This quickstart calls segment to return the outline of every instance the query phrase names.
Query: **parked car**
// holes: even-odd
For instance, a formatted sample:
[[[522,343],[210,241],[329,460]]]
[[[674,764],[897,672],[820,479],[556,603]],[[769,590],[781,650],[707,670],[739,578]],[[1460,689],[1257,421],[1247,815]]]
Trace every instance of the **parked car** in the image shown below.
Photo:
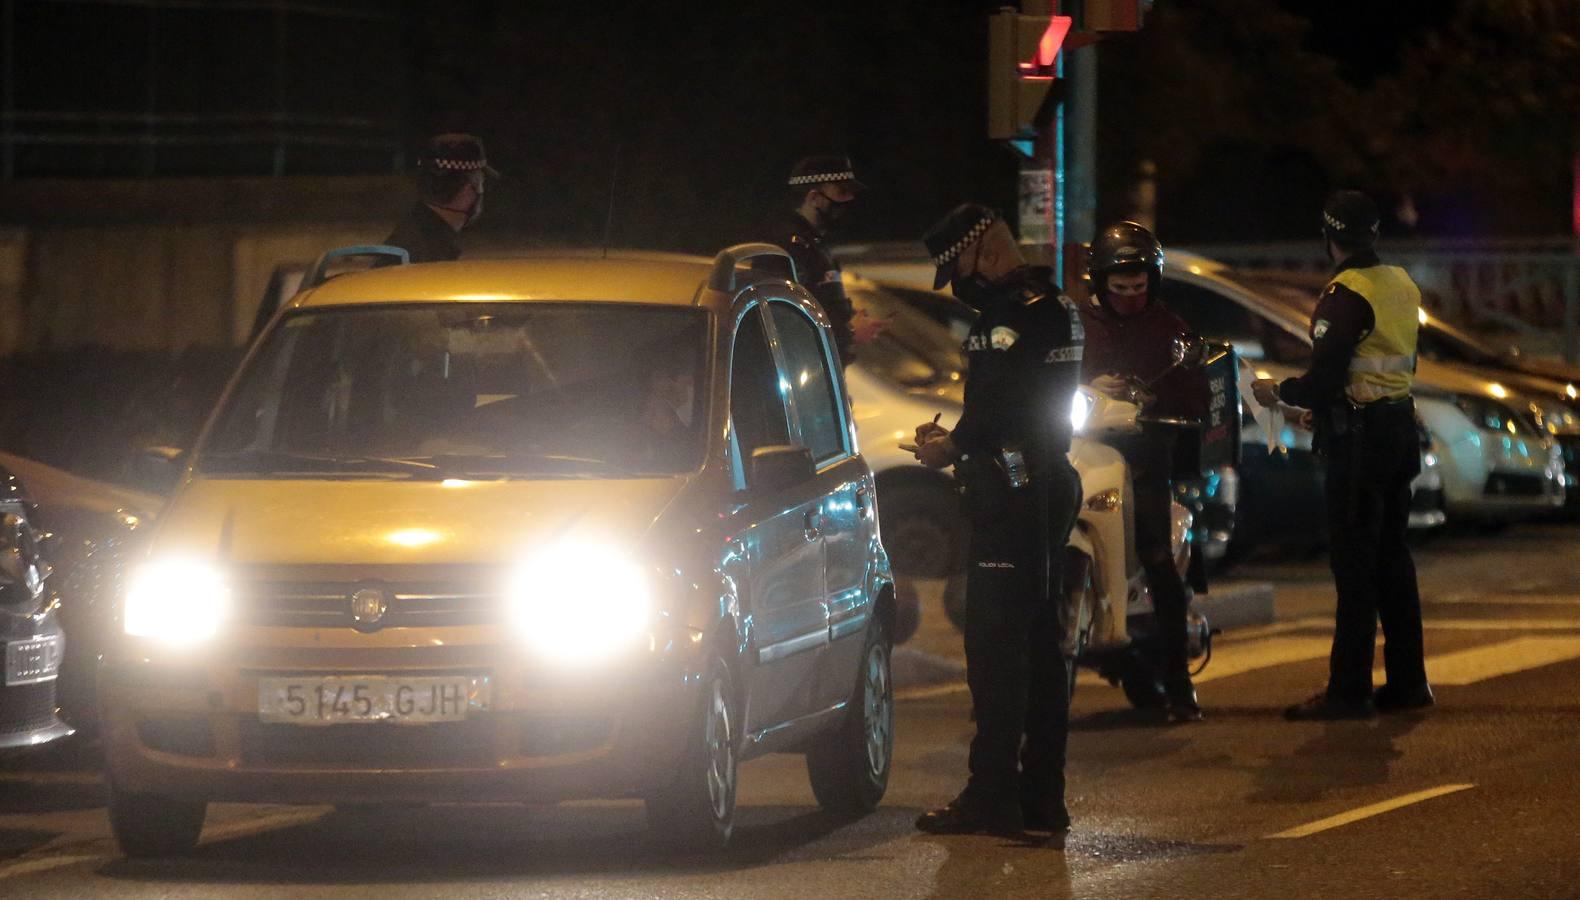
[[[57,715],[57,680],[65,646],[51,569],[43,553],[49,537],[36,525],[36,508],[20,477],[0,466],[0,641],[4,650],[3,680],[0,684],[0,752],[10,753],[39,747],[72,735],[72,728]]]
[[[739,761],[776,750],[805,753],[813,791],[825,808],[870,811],[886,788],[894,732],[889,657],[895,610],[893,578],[874,512],[874,478],[858,444],[825,316],[803,288],[752,272],[750,262],[780,249],[746,244],[705,263],[641,255],[473,261],[383,268],[319,282],[313,278],[263,332],[209,420],[131,578],[100,676],[110,820],[122,849],[136,856],[185,852],[195,844],[209,802],[547,801],[589,797],[642,797],[655,837],[698,849],[721,846],[732,832]]]
[[[33,503],[36,522],[54,536],[49,559],[53,572],[51,582],[60,600],[59,618],[67,639],[56,688],[62,717],[79,731],[92,733],[96,722],[96,678],[99,656],[106,638],[114,632],[114,608],[124,584],[125,570],[137,540],[156,517],[164,499],[154,494],[85,478],[33,460],[0,451],[0,466],[21,478]]]

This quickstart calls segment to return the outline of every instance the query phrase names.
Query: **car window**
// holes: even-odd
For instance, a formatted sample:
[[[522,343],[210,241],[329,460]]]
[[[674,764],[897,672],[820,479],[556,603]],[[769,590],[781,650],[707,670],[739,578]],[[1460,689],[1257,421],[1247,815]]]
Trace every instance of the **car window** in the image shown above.
[[[820,465],[845,454],[845,434],[834,380],[829,366],[825,340],[819,327],[800,310],[788,303],[772,302],[769,306],[783,355],[790,390],[793,394],[801,428],[802,441],[812,452],[814,458]]]
[[[700,466],[705,440],[706,313],[698,310],[628,304],[568,303],[377,305],[295,312],[271,332],[220,412],[200,457],[200,469],[210,474],[342,476],[348,473],[494,477],[563,477],[677,474]]]
[[[861,284],[848,290],[854,307],[885,323],[884,328],[860,350],[860,361],[863,368],[905,388],[930,388],[942,383],[961,381],[966,367],[960,338],[955,337],[944,323],[929,315],[920,304],[928,301],[927,292]]]
[[[1162,293],[1165,304],[1185,321],[1192,330],[1205,337],[1233,342],[1240,357],[1252,360],[1264,360],[1296,366],[1304,366],[1310,359],[1309,345],[1274,321],[1222,294],[1200,286],[1175,279],[1164,279]]]
[[[785,404],[779,382],[779,377],[762,322],[760,308],[754,306],[745,315],[737,331],[731,365],[730,396],[733,431],[742,462],[750,460],[754,451],[760,447],[787,445],[790,441]]]

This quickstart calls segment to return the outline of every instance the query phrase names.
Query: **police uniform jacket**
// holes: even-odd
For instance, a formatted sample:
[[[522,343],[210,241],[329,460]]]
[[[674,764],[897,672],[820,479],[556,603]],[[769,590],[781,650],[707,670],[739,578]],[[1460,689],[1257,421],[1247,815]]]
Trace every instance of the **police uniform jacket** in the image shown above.
[[[1051,268],[1029,266],[1020,268],[995,284],[964,345],[969,361],[963,413],[951,436],[956,446],[967,458],[986,456],[1008,448],[1025,450],[1034,471],[1044,471],[1047,464],[1068,454],[1072,435],[1071,406],[1078,386],[1084,341],[1083,326],[1073,302],[1060,294],[1051,279]]]
[[[419,263],[458,260],[462,254],[458,233],[435,211],[427,203],[417,202],[409,210],[393,231],[385,240],[385,244],[402,248],[408,252],[411,264]]]
[[[844,290],[839,265],[826,248],[822,235],[799,212],[789,211],[770,224],[766,240],[785,249],[793,260],[798,281],[813,294],[830,320],[841,361],[848,366],[855,358],[853,331],[853,307]]]

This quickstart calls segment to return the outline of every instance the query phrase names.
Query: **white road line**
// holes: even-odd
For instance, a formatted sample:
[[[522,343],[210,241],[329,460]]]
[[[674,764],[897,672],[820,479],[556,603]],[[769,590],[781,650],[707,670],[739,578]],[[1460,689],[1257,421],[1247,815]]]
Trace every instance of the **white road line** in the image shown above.
[[[1204,683],[1278,665],[1328,657],[1331,649],[1331,640],[1326,637],[1271,637],[1248,643],[1228,643],[1216,648],[1211,662],[1205,670],[1192,680],[1198,685]]]
[[[210,843],[243,837],[276,829],[309,823],[323,817],[328,811],[320,806],[314,808],[291,810],[226,823],[204,829],[201,838],[201,843]]]
[[[1545,637],[1529,636],[1511,639],[1488,645],[1427,657],[1426,666],[1429,681],[1433,684],[1463,686],[1506,675],[1580,658],[1580,637]],[[1374,671],[1374,681],[1382,683],[1383,671],[1380,667]]]
[[[1265,836],[1268,839],[1285,839],[1302,838],[1427,800],[1473,788],[1473,784],[1452,784],[1408,794],[1386,801],[1366,806],[1277,833]]]
[[[33,857],[5,866],[0,866],[0,880],[25,875],[37,873],[80,863],[110,858],[102,855],[65,855],[63,856],[45,856]]]
[[[1436,602],[1459,604],[1473,603],[1503,605],[1522,605],[1545,606],[1552,605],[1580,607],[1580,594],[1522,593],[1493,593],[1477,594],[1467,593],[1465,594],[1450,594],[1431,599]]]

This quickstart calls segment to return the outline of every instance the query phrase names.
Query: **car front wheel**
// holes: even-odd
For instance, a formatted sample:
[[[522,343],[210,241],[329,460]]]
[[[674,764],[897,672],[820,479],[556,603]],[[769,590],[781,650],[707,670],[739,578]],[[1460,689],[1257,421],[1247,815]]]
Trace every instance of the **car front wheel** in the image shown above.
[[[701,852],[723,849],[732,834],[737,790],[740,737],[734,688],[729,668],[722,659],[715,658],[709,667],[702,689],[702,707],[696,718],[674,781],[664,790],[646,799],[649,833],[659,843],[680,851]]]
[[[128,792],[118,787],[112,777],[109,781],[108,811],[113,834],[122,851],[128,856],[136,858],[170,857],[188,854],[196,847],[206,814],[206,802]]]
[[[886,790],[892,759],[894,705],[890,663],[891,643],[882,620],[874,619],[869,629],[855,688],[838,731],[833,739],[819,742],[806,755],[811,786],[820,805],[830,812],[856,815],[868,813],[877,807]]]

